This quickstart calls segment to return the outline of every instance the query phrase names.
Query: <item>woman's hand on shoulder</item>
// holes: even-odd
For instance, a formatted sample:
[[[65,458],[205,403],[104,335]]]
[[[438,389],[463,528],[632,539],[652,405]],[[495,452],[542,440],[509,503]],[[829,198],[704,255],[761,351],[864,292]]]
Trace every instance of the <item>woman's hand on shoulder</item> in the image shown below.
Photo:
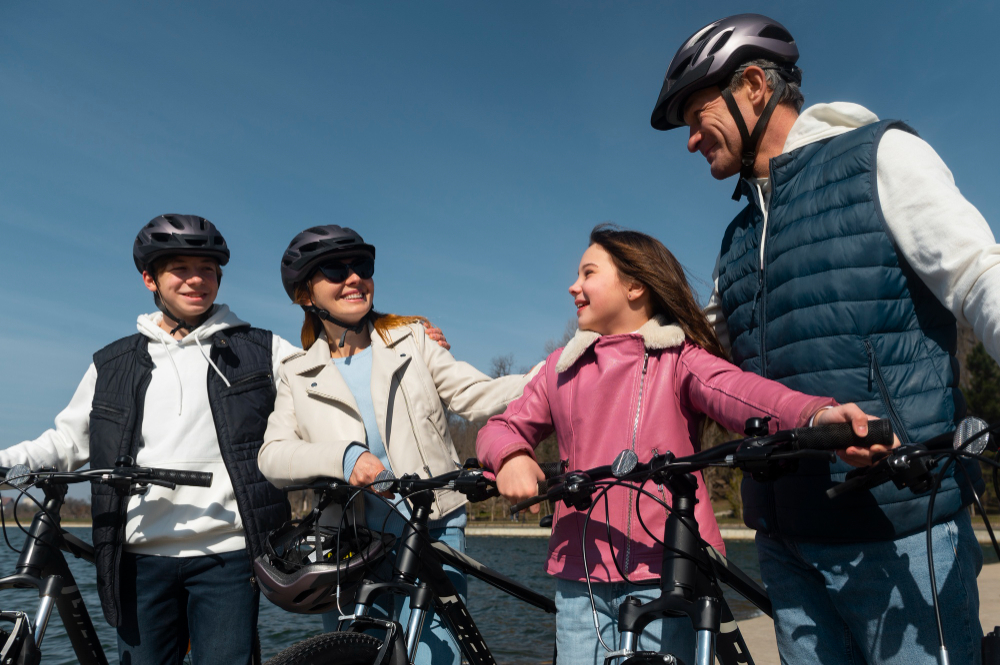
[[[434,341],[440,346],[446,350],[450,350],[451,347],[444,335],[443,331],[428,321],[423,321],[426,333],[429,338]]]
[[[865,414],[854,402],[834,407],[822,409],[813,416],[812,425],[832,424],[836,423],[849,422],[857,436],[864,437],[868,434],[868,421],[878,418]],[[889,449],[881,445],[875,445],[870,447],[852,446],[844,450],[838,450],[837,455],[851,466],[860,467],[871,465],[875,460],[887,454]],[[900,446],[899,438],[894,435],[893,448]]]
[[[355,464],[348,483],[354,486],[369,486],[374,482],[379,473],[385,469],[384,465],[381,462],[375,455],[369,452],[364,452],[358,458]],[[388,498],[392,498],[392,494],[388,492],[379,492],[379,494]]]
[[[538,495],[538,483],[545,480],[544,474],[536,461],[527,452],[518,452],[505,459],[496,475],[497,488],[504,497],[513,504]],[[539,513],[539,505],[534,505],[529,510],[533,513]]]

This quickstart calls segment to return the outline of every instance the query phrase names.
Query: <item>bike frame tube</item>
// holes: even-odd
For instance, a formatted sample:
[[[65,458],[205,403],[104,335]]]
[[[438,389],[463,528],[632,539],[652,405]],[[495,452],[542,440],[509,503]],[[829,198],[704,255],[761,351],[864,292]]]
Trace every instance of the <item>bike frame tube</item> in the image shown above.
[[[46,584],[46,580],[54,576],[61,578],[62,589],[54,598],[54,603],[66,630],[67,636],[81,665],[108,665],[107,659],[77,585],[60,548],[64,543],[63,534],[58,517],[66,491],[65,485],[55,485],[40,482],[39,486],[45,494],[44,511],[37,512],[28,531],[22,553],[17,564],[17,574],[0,581],[0,589],[29,584],[41,590]],[[65,546],[75,553],[80,552],[81,557],[92,561],[93,549],[75,537],[68,536],[73,540]],[[37,616],[42,617],[42,606]],[[2,581],[10,581],[8,586]]]

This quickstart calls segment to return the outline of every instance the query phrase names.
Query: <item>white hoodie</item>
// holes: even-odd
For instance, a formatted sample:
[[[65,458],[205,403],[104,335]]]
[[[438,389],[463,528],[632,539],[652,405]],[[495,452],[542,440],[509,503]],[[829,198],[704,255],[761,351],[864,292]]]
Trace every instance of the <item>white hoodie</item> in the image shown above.
[[[137,322],[138,331],[149,339],[148,350],[155,367],[145,396],[141,444],[136,456],[137,465],[213,472],[213,482],[210,488],[178,486],[174,491],[152,485],[146,495],[129,498],[125,534],[127,550],[134,553],[185,557],[233,551],[245,548],[244,534],[231,480],[223,462],[208,397],[207,382],[208,371],[219,371],[210,363],[211,337],[221,330],[246,324],[220,304],[212,316],[181,340],[175,340],[158,325],[162,317],[160,313],[141,315]],[[33,441],[23,442],[0,452],[0,467],[23,463],[32,468],[50,466],[71,471],[89,462],[89,418],[97,377],[96,368],[91,364],[68,406],[56,417],[55,426]],[[300,350],[274,334],[271,352],[275,378],[280,360]]]
[[[964,198],[955,184],[953,175],[935,151],[919,137],[901,130],[888,130],[882,138],[877,151],[877,189],[888,231],[903,257],[921,279],[961,324],[970,326],[991,356],[1000,362],[1000,249],[987,222],[975,207]],[[857,104],[837,102],[815,105],[805,110],[792,126],[782,151],[787,153],[811,143],[838,135],[878,121],[877,116]],[[730,347],[729,333],[718,300],[718,260],[714,274],[715,288],[705,312],[726,349]],[[764,202],[765,226],[770,189],[766,178],[752,181]]]

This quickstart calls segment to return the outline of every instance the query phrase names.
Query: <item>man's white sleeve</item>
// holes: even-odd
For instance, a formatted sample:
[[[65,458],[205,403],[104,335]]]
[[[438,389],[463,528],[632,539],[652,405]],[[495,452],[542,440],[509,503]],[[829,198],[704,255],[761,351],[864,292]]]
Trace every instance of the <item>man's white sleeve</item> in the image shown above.
[[[91,364],[68,405],[55,419],[54,428],[48,430],[35,440],[26,441],[0,451],[0,466],[10,467],[16,464],[24,464],[33,470],[45,467],[54,467],[62,471],[75,470],[89,461],[89,434],[90,414],[95,390],[97,374],[95,366]]]
[[[717,259],[713,273],[713,290],[708,303],[704,311],[709,323],[714,329],[721,345],[728,354],[731,350],[728,327],[727,323],[722,311],[718,289],[719,267],[720,255]]]
[[[272,334],[272,356],[273,376],[276,384],[280,381],[278,369],[282,361],[289,356],[302,351],[302,349],[293,345],[276,334]]]
[[[962,196],[949,169],[930,145],[918,137],[900,130],[886,131],[879,145],[877,157],[877,189],[886,224],[901,254],[932,292],[954,315],[959,322],[970,326],[991,357],[1000,362],[1000,249],[989,226],[977,209]]]

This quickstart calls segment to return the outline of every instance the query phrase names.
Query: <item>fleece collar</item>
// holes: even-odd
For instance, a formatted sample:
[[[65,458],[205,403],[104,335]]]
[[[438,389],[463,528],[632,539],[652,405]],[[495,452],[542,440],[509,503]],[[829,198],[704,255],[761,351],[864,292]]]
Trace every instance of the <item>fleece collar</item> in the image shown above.
[[[680,346],[685,341],[685,333],[677,324],[668,324],[665,318],[658,316],[649,320],[634,333],[642,336],[645,348],[649,350],[660,350]],[[563,349],[560,355],[555,368],[557,373],[564,372],[574,365],[579,358],[602,336],[598,333],[585,330],[577,330],[576,334]]]

